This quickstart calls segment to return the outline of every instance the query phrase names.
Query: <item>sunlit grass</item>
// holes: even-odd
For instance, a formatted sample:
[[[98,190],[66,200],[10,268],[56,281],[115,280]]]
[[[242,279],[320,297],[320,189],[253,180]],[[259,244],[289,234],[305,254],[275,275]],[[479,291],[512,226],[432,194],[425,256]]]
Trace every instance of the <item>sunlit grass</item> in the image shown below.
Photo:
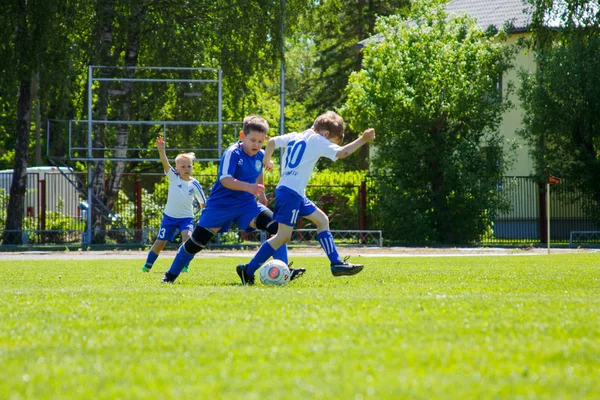
[[[332,278],[325,257],[294,259],[309,270],[305,276],[284,287],[240,286],[234,267],[245,258],[197,258],[174,286],[159,283],[171,260],[160,257],[150,275],[139,272],[143,260],[43,261],[0,262],[2,277],[0,284],[0,398],[16,399],[73,398],[133,399],[138,398],[337,398],[342,399],[379,398],[600,398],[600,262],[596,254],[480,257],[362,258],[366,270],[354,277]]]

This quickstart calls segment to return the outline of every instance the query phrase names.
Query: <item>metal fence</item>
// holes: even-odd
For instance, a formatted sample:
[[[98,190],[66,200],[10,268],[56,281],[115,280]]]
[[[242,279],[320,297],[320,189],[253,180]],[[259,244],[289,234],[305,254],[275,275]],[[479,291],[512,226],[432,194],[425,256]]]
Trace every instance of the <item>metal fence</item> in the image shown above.
[[[87,201],[64,175],[55,171],[28,172],[28,183],[25,204],[24,226],[22,232],[22,243],[29,246],[40,245],[80,245],[87,220]],[[138,244],[143,246],[153,243],[157,235],[167,197],[168,183],[163,174],[124,174],[122,182],[122,188],[118,199],[106,217],[106,245]],[[347,233],[336,233],[336,239],[341,244],[381,245],[387,233],[378,226],[376,211],[381,199],[374,186],[367,182],[340,182],[333,179],[329,184],[309,185],[307,194],[330,218],[330,226],[333,231],[343,231]],[[536,245],[545,243],[546,232],[545,205],[545,185],[540,186],[528,177],[505,177],[498,187],[498,195],[505,197],[511,205],[510,211],[503,213],[494,221],[488,234],[481,238],[480,245]],[[590,203],[591,196],[571,191],[565,183],[551,186],[550,201],[551,242],[555,243],[588,244],[595,245],[600,244],[600,236],[595,234],[575,235],[575,242],[570,232],[596,232],[600,229],[585,212]],[[255,245],[266,239],[258,233],[249,234],[236,230],[218,235],[212,246],[234,246]],[[0,172],[0,230],[4,231],[8,198],[12,172]],[[305,220],[299,222],[293,239],[296,244],[317,244],[311,232],[315,227]],[[212,175],[196,176],[208,196],[216,176]],[[274,186],[266,186],[271,209],[274,204]],[[87,184],[85,173],[78,173],[80,185],[83,190]],[[67,174],[75,174],[69,170],[63,172]]]
[[[546,184],[539,184],[529,177],[505,177],[499,187],[499,195],[506,197],[511,205],[510,211],[501,214],[492,227],[491,234],[484,237],[481,243],[488,244],[538,244],[547,242],[547,224],[546,195],[550,196],[550,239],[552,243],[569,243],[572,231],[598,231],[600,227],[588,216],[586,211],[592,207],[592,194],[572,190],[566,182],[556,185],[550,185],[550,191],[548,195]],[[595,243],[592,239],[587,243]]]
[[[520,176],[518,177],[504,177],[498,185],[497,195],[503,197],[510,205],[509,210],[499,215],[491,224],[488,233],[484,234],[476,244],[488,246],[533,246],[547,243],[546,192],[546,184],[540,185],[531,177]],[[587,245],[600,246],[600,235],[594,234],[600,231],[600,227],[587,213],[593,206],[591,193],[584,193],[572,189],[567,182],[562,181],[557,185],[551,185],[550,194],[550,239],[553,244]],[[388,193],[378,193],[379,180],[391,179],[388,177],[368,176],[365,204],[366,212],[364,216],[366,229],[381,229],[387,221],[380,221],[379,208],[386,202],[384,197],[393,195],[387,187]],[[571,234],[571,232],[585,232],[585,234]],[[386,239],[386,229],[382,234]]]
[[[76,187],[58,171],[57,167],[52,167],[52,173],[43,174],[35,172],[28,173],[28,186],[26,196],[26,213],[22,232],[21,243],[28,246],[43,245],[80,245],[86,228],[88,207],[86,199],[87,173],[65,172],[78,176],[72,182],[79,182]],[[117,200],[105,216],[105,245],[114,246],[130,244],[145,245],[153,243],[157,236],[168,194],[168,183],[163,174],[157,173],[132,174],[127,172],[122,179],[122,186]],[[358,203],[360,186],[353,183],[336,181],[329,184],[311,185],[306,192],[312,198],[316,205],[329,215],[331,228],[340,244],[381,245],[381,231],[374,233],[367,230],[363,222],[366,218],[359,216]],[[210,243],[214,246],[239,246],[260,244],[265,238],[258,233],[247,233],[234,229],[230,232],[218,234],[215,241]],[[10,185],[12,181],[12,172],[1,172],[0,178],[0,238],[4,231]],[[296,225],[299,231],[293,238],[295,244],[308,245],[312,242],[317,243],[311,232],[315,228],[309,221],[303,220]],[[208,196],[216,175],[195,175]],[[274,206],[274,185],[265,185],[270,209]],[[179,244],[180,238],[176,238],[174,245]],[[196,218],[201,210],[196,208]],[[338,234],[337,230],[346,232]]]

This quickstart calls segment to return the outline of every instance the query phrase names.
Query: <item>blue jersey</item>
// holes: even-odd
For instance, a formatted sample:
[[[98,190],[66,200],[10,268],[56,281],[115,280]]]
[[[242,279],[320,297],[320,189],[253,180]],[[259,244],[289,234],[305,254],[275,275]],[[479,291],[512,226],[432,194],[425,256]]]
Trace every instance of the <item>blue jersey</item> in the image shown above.
[[[242,150],[242,143],[241,141],[232,145],[226,149],[222,157],[218,172],[218,177],[212,189],[207,201],[207,205],[216,206],[221,206],[236,205],[251,200],[256,200],[254,195],[245,191],[233,190],[227,188],[222,185],[221,179],[229,177],[251,184],[255,184],[263,169],[264,150],[261,150],[252,157]]]

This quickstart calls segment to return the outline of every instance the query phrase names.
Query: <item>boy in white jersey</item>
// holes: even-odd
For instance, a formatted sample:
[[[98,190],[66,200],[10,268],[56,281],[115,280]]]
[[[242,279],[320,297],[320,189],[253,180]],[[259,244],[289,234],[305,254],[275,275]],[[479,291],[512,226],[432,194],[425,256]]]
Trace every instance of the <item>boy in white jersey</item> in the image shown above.
[[[341,116],[331,110],[316,118],[312,128],[300,133],[292,133],[271,138],[267,144],[263,161],[266,170],[272,169],[273,165],[271,157],[276,148],[284,147],[285,149],[281,163],[281,177],[276,190],[276,199],[274,217],[279,225],[278,232],[261,246],[256,254],[248,264],[237,265],[236,270],[243,284],[251,284],[254,280],[254,275],[260,266],[272,256],[277,249],[289,242],[298,217],[307,218],[317,226],[317,239],[326,253],[331,263],[331,271],[334,276],[355,275],[363,269],[362,265],[349,264],[341,259],[337,251],[329,226],[328,216],[306,197],[305,189],[316,164],[320,157],[327,157],[334,161],[345,158],[376,137],[373,128],[365,130],[361,137],[343,147],[339,145],[344,139],[344,122]]]
[[[206,198],[199,182],[191,176],[193,169],[194,153],[179,154],[175,159],[176,167],[171,166],[166,155],[164,137],[157,137],[156,144],[165,174],[168,178],[169,182],[168,196],[159,233],[155,242],[149,251],[146,262],[142,268],[142,272],[150,272],[151,268],[168,241],[173,241],[177,229],[181,234],[183,243],[188,240],[194,227],[193,212],[193,203],[195,198],[201,206],[205,204]]]

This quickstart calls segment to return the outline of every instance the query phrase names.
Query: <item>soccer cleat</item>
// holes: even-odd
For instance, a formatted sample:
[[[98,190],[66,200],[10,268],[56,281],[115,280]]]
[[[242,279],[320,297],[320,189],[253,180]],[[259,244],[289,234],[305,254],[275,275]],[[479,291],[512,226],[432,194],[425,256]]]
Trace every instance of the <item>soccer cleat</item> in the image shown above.
[[[364,266],[359,264],[351,264],[346,261],[349,257],[346,257],[342,263],[338,264],[331,264],[331,271],[333,275],[337,277],[340,276],[348,276],[357,274],[363,270]]]
[[[306,271],[306,269],[302,268],[290,268],[290,281],[291,281],[302,276]]]
[[[183,268],[182,271],[182,272],[186,273],[190,272],[189,271],[187,266]]]
[[[294,280],[294,279],[298,278],[303,275],[306,271],[306,269],[304,268],[292,268],[293,261],[289,263],[288,267],[290,271],[290,281]]]
[[[236,267],[236,271],[241,280],[243,286],[244,285],[254,285],[255,281],[255,277],[253,276],[248,276],[246,273],[247,264],[241,264]]]
[[[150,272],[152,267],[143,266],[141,270],[143,272],[148,273]]]
[[[169,283],[173,284],[177,277],[177,276],[168,272],[167,271],[161,281],[161,283]]]

